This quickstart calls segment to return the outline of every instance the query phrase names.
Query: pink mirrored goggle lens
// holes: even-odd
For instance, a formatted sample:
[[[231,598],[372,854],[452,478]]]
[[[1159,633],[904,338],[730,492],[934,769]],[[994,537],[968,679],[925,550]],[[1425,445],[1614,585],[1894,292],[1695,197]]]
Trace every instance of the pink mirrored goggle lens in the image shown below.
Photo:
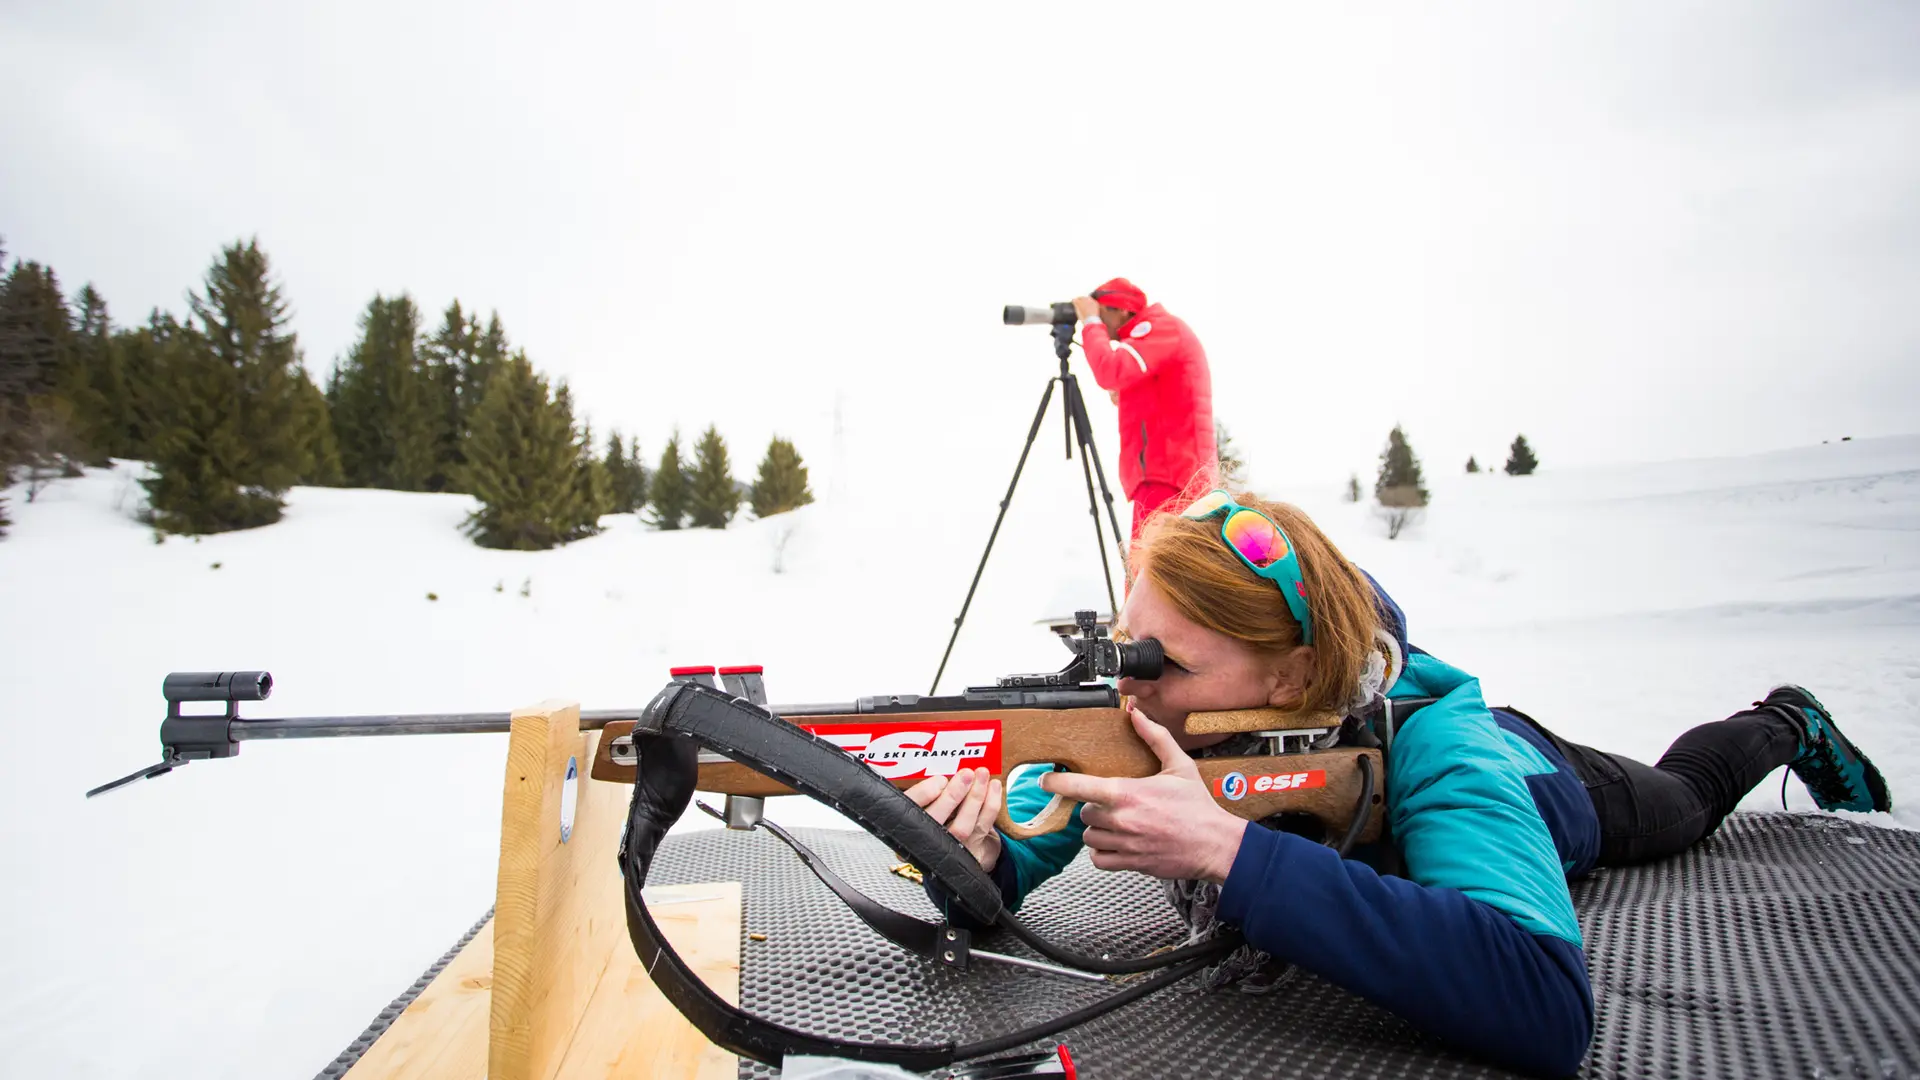
[[[1223,534],[1226,540],[1254,566],[1264,568],[1284,558],[1288,553],[1288,544],[1276,526],[1262,515],[1251,510],[1241,509],[1231,514],[1224,523]]]

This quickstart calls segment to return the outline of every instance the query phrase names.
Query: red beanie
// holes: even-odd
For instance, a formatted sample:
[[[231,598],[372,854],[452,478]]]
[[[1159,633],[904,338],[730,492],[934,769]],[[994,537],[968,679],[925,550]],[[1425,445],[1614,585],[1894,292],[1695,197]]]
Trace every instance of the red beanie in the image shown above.
[[[1103,305],[1127,311],[1136,315],[1144,311],[1147,305],[1144,292],[1123,277],[1116,277],[1096,288],[1090,295]]]

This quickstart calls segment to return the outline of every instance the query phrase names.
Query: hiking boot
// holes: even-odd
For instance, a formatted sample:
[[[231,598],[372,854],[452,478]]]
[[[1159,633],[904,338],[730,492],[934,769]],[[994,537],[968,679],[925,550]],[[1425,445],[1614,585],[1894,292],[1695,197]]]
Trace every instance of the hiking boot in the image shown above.
[[[1805,785],[1819,807],[1825,810],[1890,811],[1890,796],[1879,770],[1842,734],[1826,709],[1810,692],[1796,685],[1784,685],[1773,690],[1757,707],[1768,708],[1793,720],[1802,732],[1799,754],[1788,766]]]

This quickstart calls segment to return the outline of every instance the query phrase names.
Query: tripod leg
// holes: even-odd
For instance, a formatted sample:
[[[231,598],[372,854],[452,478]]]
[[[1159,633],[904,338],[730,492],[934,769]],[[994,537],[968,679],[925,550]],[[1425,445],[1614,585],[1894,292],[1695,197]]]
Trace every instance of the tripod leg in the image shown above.
[[[1098,464],[1091,438],[1091,429],[1076,379],[1070,373],[1066,382],[1064,404],[1082,451],[1081,455],[1090,515],[1096,530],[1096,546],[1102,561],[1103,577],[1109,596],[1111,614],[1117,618],[1118,603],[1112,587],[1110,566],[1100,525],[1092,471]],[[1123,546],[1120,550],[1121,564],[1125,573],[1125,551]],[[1116,525],[1115,540],[1120,540]],[[1104,476],[1101,484],[1104,490]]]
[[[1068,405],[1074,411],[1084,457],[1090,462],[1098,484],[1100,493],[1105,502],[1108,517],[1124,573],[1128,572],[1130,532],[1122,532],[1114,507],[1114,499],[1108,485],[1092,434],[1091,425],[1076,378],[1070,373]],[[1092,504],[1091,488],[1088,495]]]
[[[975,593],[994,543],[1003,523],[1016,487],[1052,397],[1055,380],[1050,379],[1037,409],[1006,494],[999,504],[999,512],[959,615],[955,618],[953,631],[928,696],[936,694],[939,681],[942,676]]]
[[[1089,503],[1089,514],[1096,530],[1096,546],[1100,553],[1103,573],[1103,580],[1109,596],[1109,604],[1110,620],[1118,616],[1118,602],[1111,582],[1111,570],[1107,555],[1094,494],[1093,480],[1089,465],[1088,446],[1082,443],[1082,465]]]

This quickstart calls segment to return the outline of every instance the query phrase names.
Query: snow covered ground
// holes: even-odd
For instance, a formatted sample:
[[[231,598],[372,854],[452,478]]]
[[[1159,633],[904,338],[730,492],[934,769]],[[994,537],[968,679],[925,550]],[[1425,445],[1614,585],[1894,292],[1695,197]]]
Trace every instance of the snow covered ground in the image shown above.
[[[237,760],[204,764],[88,802],[82,790],[156,760],[161,676],[171,670],[268,668],[278,685],[257,715],[500,710],[554,696],[601,708],[641,705],[677,663],[764,663],[775,702],[927,690],[1005,486],[1011,451],[960,480],[879,483],[840,478],[830,499],[791,515],[714,532],[657,533],[615,516],[605,534],[551,553],[484,552],[460,536],[465,497],[296,488],[283,523],[247,533],[159,543],[129,516],[139,496],[131,465],[54,485],[30,506],[13,490],[14,532],[0,547],[0,699],[9,708],[8,782],[0,787],[0,1073],[25,1077],[309,1077],[490,904],[504,736],[250,743]],[[1651,759],[1684,727],[1738,710],[1777,681],[1800,681],[1818,693],[1885,771],[1898,807],[1885,824],[1920,828],[1920,436],[1823,445],[1750,457],[1505,476],[1437,476],[1428,518],[1397,542],[1334,485],[1256,485],[1305,506],[1407,609],[1415,642],[1481,677],[1490,701],[1517,705],[1573,738]],[[1059,666],[1065,654],[1034,621],[1073,605],[1103,606],[1078,468],[1037,453],[1022,482],[942,688]],[[800,800],[775,800],[771,814],[786,823],[827,824],[832,815]],[[1777,779],[1748,797],[1747,808],[1778,806]],[[1811,806],[1802,787],[1788,784],[1789,806]]]

